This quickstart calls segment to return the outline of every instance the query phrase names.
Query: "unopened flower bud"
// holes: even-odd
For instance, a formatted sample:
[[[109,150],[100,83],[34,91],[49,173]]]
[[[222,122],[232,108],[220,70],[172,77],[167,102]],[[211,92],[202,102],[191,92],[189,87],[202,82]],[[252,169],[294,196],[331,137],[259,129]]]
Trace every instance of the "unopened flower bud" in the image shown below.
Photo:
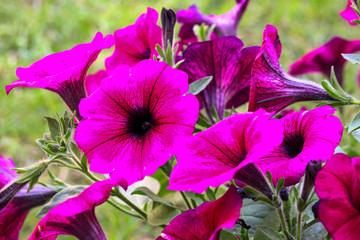
[[[312,211],[314,215],[314,218],[318,218],[318,209],[320,202],[320,200],[316,202],[312,207]]]
[[[161,14],[162,30],[164,46],[165,53],[168,47],[168,41],[170,44],[171,49],[173,45],[174,35],[174,29],[176,21],[176,16],[175,12],[171,9],[162,8]]]
[[[288,192],[286,188],[282,188],[280,191],[279,195],[282,200],[284,201],[288,201],[288,196],[289,198]]]
[[[313,188],[314,184],[315,178],[317,174],[320,170],[322,166],[322,162],[320,159],[319,161],[313,160],[314,161],[310,161],[307,166],[305,172],[305,178],[302,190],[301,197],[306,203],[306,201]]]

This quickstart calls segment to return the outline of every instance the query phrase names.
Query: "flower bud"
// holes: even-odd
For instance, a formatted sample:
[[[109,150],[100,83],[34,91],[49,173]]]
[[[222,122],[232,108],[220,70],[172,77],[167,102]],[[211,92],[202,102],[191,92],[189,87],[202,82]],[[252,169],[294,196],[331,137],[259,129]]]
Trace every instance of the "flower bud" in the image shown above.
[[[305,172],[305,178],[302,190],[301,197],[305,202],[308,198],[308,197],[312,190],[314,185],[315,178],[317,174],[320,170],[322,166],[322,162],[320,159],[319,161],[313,160],[314,161],[310,161],[307,166]]]
[[[162,29],[164,48],[165,53],[168,47],[168,42],[169,44],[172,49],[174,37],[174,29],[176,21],[176,16],[175,12],[171,9],[162,8],[161,15]]]

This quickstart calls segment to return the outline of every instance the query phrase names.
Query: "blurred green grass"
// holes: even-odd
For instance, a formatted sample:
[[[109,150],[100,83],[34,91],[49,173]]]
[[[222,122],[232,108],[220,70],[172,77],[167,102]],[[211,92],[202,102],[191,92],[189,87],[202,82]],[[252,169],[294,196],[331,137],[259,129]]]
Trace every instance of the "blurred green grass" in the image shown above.
[[[225,12],[236,3],[232,0],[219,1],[215,0],[154,0],[150,1],[128,0],[105,1],[95,0],[45,0],[2,0],[0,11],[0,104],[0,155],[12,157],[18,166],[23,166],[45,157],[35,143],[35,139],[42,137],[43,132],[47,131],[45,121],[42,116],[55,116],[55,112],[63,113],[66,109],[60,98],[56,95],[43,89],[14,89],[8,97],[4,87],[17,79],[15,74],[16,68],[20,66],[24,67],[49,54],[69,49],[78,44],[91,41],[96,32],[100,31],[104,34],[109,34],[118,29],[133,23],[140,14],[146,11],[146,7],[152,7],[159,11],[162,7],[171,8],[177,11],[196,3],[205,14],[220,14]],[[345,8],[346,1],[302,0],[292,0],[258,1],[254,0],[249,4],[248,9],[240,23],[238,34],[246,46],[261,44],[263,30],[266,24],[271,24],[278,28],[283,47],[282,56],[280,60],[284,69],[295,60],[310,50],[321,45],[336,35],[349,39],[359,38],[359,27],[351,27],[337,13]],[[113,214],[113,210],[108,206],[104,205],[99,207],[97,211],[100,219],[110,239],[141,239],[140,236],[152,238],[157,234],[151,235],[154,230],[135,219],[130,218],[121,214]],[[357,66],[346,64],[346,89],[359,95],[356,76]],[[28,218],[20,239],[25,239],[35,225],[34,211]],[[101,55],[94,68],[101,68],[104,64],[100,61],[112,52],[107,51]],[[348,118],[342,122],[347,125],[355,111],[353,107],[350,111],[346,109]],[[321,75],[311,75],[307,77],[317,80],[323,79]]]

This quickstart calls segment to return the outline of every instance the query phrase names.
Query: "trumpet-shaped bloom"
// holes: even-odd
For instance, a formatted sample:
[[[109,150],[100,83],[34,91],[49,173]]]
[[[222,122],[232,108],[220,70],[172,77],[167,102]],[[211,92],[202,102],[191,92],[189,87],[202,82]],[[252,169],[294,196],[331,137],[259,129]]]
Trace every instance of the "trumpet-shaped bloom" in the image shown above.
[[[245,11],[250,0],[236,0],[237,4],[230,10],[226,13],[217,16],[212,14],[210,15],[206,15],[200,12],[196,5],[192,5],[186,10],[181,10],[177,12],[177,21],[182,25],[179,31],[179,37],[181,40],[180,44],[189,44],[197,41],[197,38],[193,31],[193,25],[200,25],[204,23],[209,26],[215,24],[214,32],[217,37],[230,36],[237,36],[237,27]]]
[[[308,111],[302,111],[289,114],[284,117],[280,120],[284,127],[284,138],[280,146],[279,146],[269,154],[260,159],[256,164],[264,171],[269,170],[275,183],[281,178],[285,178],[285,186],[296,184],[304,174],[307,164],[313,160],[326,160],[330,158],[341,139],[343,128],[341,122],[337,117],[332,115],[336,110],[329,106],[324,106]]]
[[[61,97],[70,109],[72,112],[76,111],[76,115],[79,120],[80,118],[78,106],[81,99],[87,97],[87,96],[84,84],[85,77],[90,66],[97,58],[101,50],[112,47],[114,43],[113,35],[108,35],[104,39],[102,33],[98,32],[91,43],[80,44],[69,50],[52,54],[41,59],[26,68],[18,67],[16,73],[19,79],[11,84],[6,86],[7,95],[15,87],[43,88],[56,93]]]
[[[71,198],[51,209],[40,221],[35,228],[29,239],[30,240],[52,239],[56,239],[57,236],[62,234],[67,235],[72,235],[80,239],[84,239],[105,240],[106,237],[95,215],[95,207],[105,202],[109,197],[111,192],[111,188],[118,185],[118,184],[108,178],[107,180],[96,182],[86,189],[79,195],[77,197]]]
[[[80,112],[84,118],[79,124],[76,132],[75,139],[88,158],[91,170],[100,173],[110,173],[123,178],[129,185],[155,172],[157,168],[164,164],[175,152],[174,140],[179,136],[190,136],[194,130],[195,123],[198,118],[199,105],[195,96],[191,94],[184,95],[188,90],[187,75],[183,72],[172,68],[165,63],[151,60],[145,60],[130,68],[129,66],[123,65],[115,70],[112,75],[102,81],[99,89],[86,99],[82,100],[80,107]]]
[[[329,78],[331,73],[331,67],[334,66],[335,75],[341,85],[343,81],[343,71],[346,61],[342,54],[343,53],[351,53],[355,52],[360,51],[360,40],[348,40],[338,37],[334,37],[323,45],[311,51],[302,57],[292,64],[289,68],[289,73],[292,75],[299,75],[314,72],[320,72]]]
[[[339,13],[341,17],[348,21],[349,25],[356,25],[358,24],[351,21],[355,20],[360,18],[359,17],[356,13],[354,9],[351,7],[352,3],[351,0],[348,0],[347,5],[345,9]]]
[[[231,228],[234,226],[240,215],[240,211],[242,204],[241,195],[237,193],[236,188],[232,185],[222,197],[212,202],[205,202],[196,208],[187,211],[174,218],[156,240],[180,240],[184,239],[189,240],[212,240],[219,239],[220,232],[222,228]]]
[[[158,19],[158,14],[155,10],[151,8],[147,8],[147,13],[140,15],[134,24],[118,30],[114,32],[115,40],[115,49],[113,55],[106,59],[105,63],[107,71],[110,73],[116,69],[118,65],[123,64],[132,66],[141,61],[147,59],[152,59],[155,54],[157,57],[157,52],[155,48],[156,44],[162,45],[162,29],[156,23]]]
[[[55,194],[55,192],[47,188],[40,186],[36,186],[28,193],[26,193],[26,190],[20,189],[15,189],[14,193],[9,192],[3,196],[3,191],[0,192],[1,197],[0,202],[1,207],[0,210],[0,240],[7,240],[9,239],[14,240],[18,239],[19,232],[26,217],[29,211],[33,208],[39,206],[43,204],[50,198]],[[11,183],[17,176],[15,170],[12,170],[15,166],[12,160],[0,156],[0,190],[6,190],[10,185],[6,185]]]
[[[270,25],[267,25],[264,31],[261,49],[254,62],[252,69],[252,76],[249,103],[249,111],[254,111],[260,108],[264,109],[267,111],[275,111],[277,112],[294,103],[301,101],[324,100],[333,100],[323,88],[319,84],[310,81],[297,79],[290,76],[284,72],[279,63],[279,58],[281,51],[281,46],[276,28]]]
[[[211,116],[212,107],[214,105],[221,120],[222,119],[225,108],[237,107],[242,104],[248,101],[249,90],[251,81],[250,82],[251,68],[252,64],[259,50],[258,46],[242,48],[243,44],[241,40],[235,37],[224,37],[213,40],[191,44],[184,52],[184,61],[179,68],[189,74],[189,82],[193,82],[207,76],[213,76],[212,81],[199,95],[205,107],[207,114]]]
[[[198,193],[202,193],[210,186],[217,187],[233,178],[235,172],[249,163],[255,162],[269,153],[280,144],[283,138],[283,127],[278,119],[269,120],[271,115],[262,110],[251,113],[234,114],[227,118],[217,123],[208,129],[193,136],[187,141],[179,142],[181,151],[176,154],[178,162],[175,166],[171,174],[169,182],[170,184],[169,189],[181,191],[194,191]]]
[[[107,72],[104,70],[100,70],[95,73],[87,76],[86,75],[85,82],[85,87],[87,95],[88,96],[89,96],[99,88],[102,80],[107,77],[108,77]]]
[[[315,181],[315,190],[320,199],[320,203],[318,209],[318,215],[321,222],[334,240],[345,239],[353,240],[360,239],[360,234],[359,230],[360,218],[360,158],[351,158],[344,154],[338,153],[331,157],[317,175]]]

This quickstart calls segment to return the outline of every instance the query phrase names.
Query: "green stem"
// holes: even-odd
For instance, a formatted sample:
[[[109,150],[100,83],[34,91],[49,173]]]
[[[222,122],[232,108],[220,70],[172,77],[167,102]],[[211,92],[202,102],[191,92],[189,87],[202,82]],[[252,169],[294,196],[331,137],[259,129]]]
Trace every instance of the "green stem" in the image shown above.
[[[284,217],[284,215],[281,208],[277,208],[277,212],[281,222],[281,226],[285,236],[287,240],[293,239],[290,236],[290,234],[288,232]]]
[[[192,209],[192,208],[188,200],[187,199],[187,198],[184,192],[180,191],[180,193],[185,203],[188,208],[188,209]]]
[[[129,211],[124,209],[119,206],[118,205],[117,203],[110,201],[112,200],[107,200],[107,204],[108,203],[115,208],[120,211],[128,215],[138,218],[142,219],[142,217]]]
[[[302,212],[298,212],[297,227],[297,240],[300,240],[301,238],[301,231],[302,223],[301,225],[302,221]]]
[[[57,163],[69,168],[77,170],[80,170],[81,172],[81,169],[75,166],[70,165],[64,162],[57,160],[52,160],[51,163]]]
[[[194,210],[197,206],[197,204],[195,200],[191,199],[191,200]]]
[[[145,220],[147,220],[147,214],[132,202],[128,199],[120,192],[118,187],[115,187],[115,191],[113,191],[114,195],[124,202],[130,207],[134,210]]]

